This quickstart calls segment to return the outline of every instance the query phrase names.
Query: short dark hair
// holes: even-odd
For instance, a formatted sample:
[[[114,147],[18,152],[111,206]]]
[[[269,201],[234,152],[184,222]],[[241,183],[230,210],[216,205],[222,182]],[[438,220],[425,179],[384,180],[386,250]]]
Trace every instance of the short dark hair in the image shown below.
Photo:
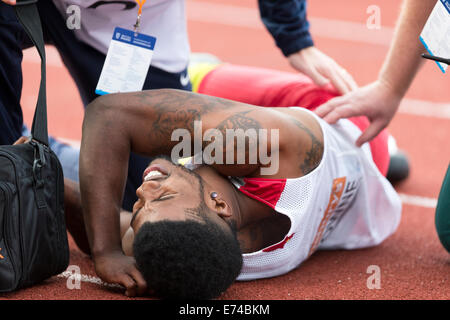
[[[164,299],[212,299],[217,297],[227,289],[235,280],[239,274],[242,267],[242,254],[235,232],[228,232],[222,229],[203,214],[199,213],[205,223],[192,220],[178,221],[165,220],[156,222],[145,222],[137,233],[133,245],[133,251],[138,268],[146,281],[149,289],[157,296]]]

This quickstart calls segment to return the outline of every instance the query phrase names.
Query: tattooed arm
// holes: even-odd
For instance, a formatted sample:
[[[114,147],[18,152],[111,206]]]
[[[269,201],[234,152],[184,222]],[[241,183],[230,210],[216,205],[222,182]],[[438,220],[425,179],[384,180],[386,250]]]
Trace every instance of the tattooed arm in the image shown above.
[[[204,129],[223,128],[244,123],[250,126],[251,121],[246,118],[245,112],[250,106],[212,97],[174,90],[154,90],[143,92],[106,95],[97,99],[87,107],[83,124],[83,134],[80,153],[80,184],[85,224],[95,268],[99,277],[110,283],[118,283],[126,287],[128,295],[144,294],[147,285],[136,267],[134,259],[123,254],[121,246],[119,213],[127,174],[128,161],[130,150],[145,155],[152,156],[161,154],[170,155],[172,148],[178,141],[171,141],[172,131],[183,127],[193,136],[194,120],[202,120]]]
[[[202,136],[208,132],[214,141],[218,133],[226,137],[227,131],[239,129],[245,131],[252,129],[256,132],[262,128],[267,128],[266,119],[271,119],[263,112],[272,112],[257,107],[227,100],[183,91],[166,89],[106,95],[97,99],[87,107],[83,124],[83,134],[80,153],[80,184],[88,236],[93,256],[120,247],[120,237],[116,235],[119,228],[118,218],[127,172],[130,150],[146,156],[166,155],[170,156],[173,148],[179,142],[170,140],[175,129],[185,129],[194,138],[194,121],[202,120]],[[221,150],[223,155],[221,165],[218,160],[214,167],[223,173],[244,176],[257,169],[259,163],[248,165],[241,165],[236,161],[236,165],[226,168],[226,157],[232,147],[220,143],[221,148],[215,148],[210,154],[214,156]],[[258,136],[245,136],[245,145],[258,145]],[[239,145],[235,143],[233,160],[237,160],[240,154]],[[112,222],[105,223],[105,216],[111,216]],[[281,127],[272,119],[276,128]],[[249,155],[244,152],[244,158],[247,159]],[[202,149],[206,148],[208,143],[204,143]]]
[[[185,128],[195,120],[214,109],[224,105],[206,97],[199,99],[195,96],[173,91],[162,90],[139,93],[113,94],[104,96],[97,99],[87,107],[83,124],[83,134],[80,155],[80,184],[85,224],[96,272],[105,282],[122,284],[127,289],[126,294],[132,296],[146,293],[146,283],[136,267],[134,259],[123,254],[121,246],[119,215],[127,173],[130,150],[149,155],[166,154],[171,149],[170,136],[172,128],[177,127]]]
[[[171,155],[171,151],[178,141],[171,141],[173,130],[178,129],[185,129],[191,137],[195,136],[194,131],[194,121],[202,120],[202,133],[216,141],[221,134],[226,139],[208,150],[209,144],[203,143],[202,147],[215,160],[221,160],[211,164],[224,175],[246,176],[258,175],[257,168],[270,166],[261,155],[260,150],[279,155],[281,162],[275,173],[269,175],[276,178],[300,175],[298,166],[289,166],[290,162],[301,163],[307,152],[314,149],[310,142],[309,127],[300,128],[289,121],[290,117],[270,108],[261,108],[236,102],[177,90],[152,90],[142,92],[105,95],[97,99],[87,107],[83,124],[83,134],[80,155],[80,185],[86,229],[97,274],[106,282],[119,283],[126,287],[128,295],[142,294],[146,289],[146,284],[135,265],[134,259],[123,254],[121,246],[119,213],[126,179],[130,151],[149,156],[162,155]],[[274,142],[269,132],[271,129],[279,130],[278,148],[273,149]],[[311,152],[310,160],[304,162],[310,166],[317,155]],[[251,161],[252,154],[250,146],[257,149],[257,157]],[[266,135],[258,136],[259,130],[267,130]],[[238,144],[239,137],[243,137],[243,147]],[[231,131],[231,139],[226,138]],[[232,150],[233,155],[226,159]],[[283,154],[284,150],[293,150]]]

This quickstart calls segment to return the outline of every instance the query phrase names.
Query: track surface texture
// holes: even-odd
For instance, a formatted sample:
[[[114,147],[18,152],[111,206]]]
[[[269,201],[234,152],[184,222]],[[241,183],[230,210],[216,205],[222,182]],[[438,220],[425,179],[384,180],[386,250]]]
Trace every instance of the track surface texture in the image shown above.
[[[435,231],[434,220],[436,201],[444,175],[450,159],[450,78],[439,71],[434,62],[425,62],[389,128],[397,140],[398,146],[408,154],[411,167],[410,177],[395,188],[401,195],[404,203],[401,223],[396,233],[377,247],[353,251],[319,251],[297,269],[281,277],[248,282],[236,282],[218,299],[275,299],[450,299],[450,256],[440,244]],[[308,13],[316,46],[337,61],[351,73],[360,86],[375,80],[388,49],[396,19],[400,10],[401,0],[319,0],[309,2]],[[293,72],[260,21],[256,0],[188,0],[187,4],[188,24],[192,52],[209,52],[230,63],[263,67]],[[49,130],[51,134],[76,144],[80,140],[83,107],[75,85],[52,47],[47,47],[48,55],[47,83],[49,115]],[[127,299],[120,288],[105,285],[97,278],[91,260],[79,251],[70,238],[71,258],[69,264],[79,266],[82,274],[81,288],[71,290],[67,287],[68,275],[55,276],[39,285],[13,293],[0,295],[0,299]],[[24,53],[24,82],[22,103],[26,123],[31,123],[40,76],[39,61],[33,48]],[[381,30],[367,29],[367,8],[375,3],[381,10]],[[381,275],[379,289],[369,289],[374,266],[378,267]]]

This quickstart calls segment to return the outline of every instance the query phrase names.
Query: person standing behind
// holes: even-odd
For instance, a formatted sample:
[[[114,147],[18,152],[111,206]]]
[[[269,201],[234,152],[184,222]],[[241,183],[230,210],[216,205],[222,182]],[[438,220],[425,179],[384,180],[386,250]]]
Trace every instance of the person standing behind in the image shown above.
[[[390,123],[421,65],[422,59],[420,54],[427,52],[418,38],[437,0],[405,0],[397,25],[391,46],[377,80],[367,85],[345,95],[331,100],[316,109],[315,113],[328,122],[333,123],[342,118],[347,118],[355,116],[367,116],[372,123],[363,133],[355,143],[359,146],[373,139],[383,129]]]
[[[46,43],[54,45],[75,82],[85,106],[97,97],[96,89],[115,26],[131,30],[136,20],[138,1],[142,10],[139,32],[157,38],[150,67],[143,86],[143,90],[165,88],[192,90],[187,71],[190,55],[185,8],[187,3],[183,0],[117,1],[55,0],[53,1],[37,1]],[[282,0],[278,1],[258,0],[262,20],[273,37],[277,45],[293,67],[309,76],[320,85],[332,84],[342,94],[356,88],[354,80],[342,67],[315,47],[309,32],[309,25],[306,15],[306,0]],[[16,0],[3,0],[0,4],[0,81],[3,85],[0,94],[0,144],[13,144],[23,133],[23,118],[20,104],[22,83],[22,50],[32,46],[18,21],[11,6],[16,4]],[[131,210],[133,204],[136,200],[135,190],[141,183],[141,174],[150,160],[132,153],[130,157],[128,176],[124,198],[124,208]],[[66,176],[74,180],[78,180],[78,150],[50,138],[52,148],[60,159]],[[79,8],[80,23],[75,29],[68,28],[67,19],[72,8]]]
[[[276,1],[260,0],[258,2],[262,21],[275,40],[275,42],[293,68],[311,78],[313,82],[320,86],[324,86],[330,83],[335,87],[340,94],[345,94],[357,88],[357,84],[349,73],[335,61],[317,48],[309,31],[309,23],[307,17],[307,1],[303,0],[280,0]]]
[[[419,37],[432,10],[436,4],[438,0],[405,0],[397,25],[393,41],[381,71],[377,80],[364,87],[360,88],[341,97],[334,98],[316,109],[315,113],[331,124],[336,122],[340,119],[364,115],[369,118],[371,124],[362,134],[355,143],[359,146],[370,141],[390,123],[421,65],[422,60],[421,55],[426,51]],[[438,236],[443,246],[450,252],[450,164],[441,188],[436,210],[435,223]]]

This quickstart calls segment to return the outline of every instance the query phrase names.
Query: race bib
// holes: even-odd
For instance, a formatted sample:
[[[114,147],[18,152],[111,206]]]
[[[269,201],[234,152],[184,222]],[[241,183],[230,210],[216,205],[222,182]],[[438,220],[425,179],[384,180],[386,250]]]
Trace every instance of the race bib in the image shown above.
[[[103,67],[95,92],[100,95],[112,93],[123,92],[141,91],[143,87],[146,78],[153,54],[156,41],[155,37],[150,36],[118,27],[116,27],[111,41]]]

